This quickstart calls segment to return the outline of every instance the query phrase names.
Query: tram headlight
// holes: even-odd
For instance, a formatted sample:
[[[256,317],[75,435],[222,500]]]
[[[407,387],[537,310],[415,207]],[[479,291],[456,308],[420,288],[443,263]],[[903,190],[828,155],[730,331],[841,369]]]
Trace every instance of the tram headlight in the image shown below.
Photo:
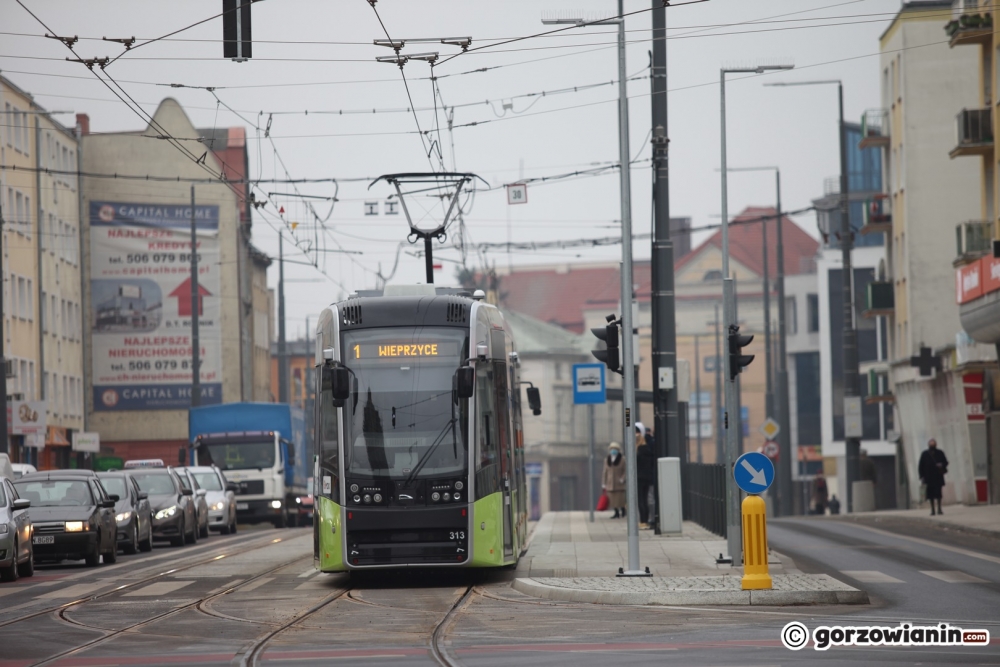
[[[440,493],[435,491],[431,495],[431,499],[434,503],[439,501],[441,497]]]
[[[359,485],[357,484],[351,484],[350,488],[350,492],[353,493],[357,493],[359,490]]]
[[[372,498],[370,494],[365,494],[363,498],[364,503],[368,504],[371,503]]]
[[[460,500],[461,496],[458,492],[457,492],[453,494],[453,500],[458,501]]]
[[[361,498],[359,494],[358,496],[357,494],[353,496],[353,500],[355,503],[359,503],[361,502]]]
[[[456,481],[454,485],[455,490],[460,491],[464,488],[464,483],[461,481]]]
[[[378,493],[374,494],[373,499],[375,503],[381,503],[383,499],[382,495]]]
[[[446,502],[451,500],[451,495],[449,492],[445,492],[443,495],[443,500],[446,501]]]

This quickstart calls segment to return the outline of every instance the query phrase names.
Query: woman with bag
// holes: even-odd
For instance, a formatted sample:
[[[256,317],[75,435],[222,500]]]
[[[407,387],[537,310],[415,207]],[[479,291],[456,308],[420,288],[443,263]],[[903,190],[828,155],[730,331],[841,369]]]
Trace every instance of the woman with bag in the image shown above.
[[[621,446],[616,441],[609,444],[609,453],[605,460],[602,476],[602,489],[609,499],[609,506],[615,510],[612,519],[626,516],[626,468]]]

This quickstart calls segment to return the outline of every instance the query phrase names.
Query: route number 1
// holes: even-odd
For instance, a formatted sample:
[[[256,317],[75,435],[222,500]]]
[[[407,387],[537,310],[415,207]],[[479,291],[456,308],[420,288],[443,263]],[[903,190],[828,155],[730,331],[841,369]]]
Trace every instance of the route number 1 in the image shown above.
[[[523,204],[527,203],[527,185],[522,183],[520,184],[515,184],[507,185],[507,197],[509,205],[519,204]]]

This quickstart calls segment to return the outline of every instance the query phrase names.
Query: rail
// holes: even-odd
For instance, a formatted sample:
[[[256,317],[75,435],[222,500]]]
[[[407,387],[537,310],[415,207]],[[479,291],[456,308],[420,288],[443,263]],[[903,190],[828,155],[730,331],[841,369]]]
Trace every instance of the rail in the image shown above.
[[[726,537],[726,518],[725,509],[726,487],[726,466],[722,464],[709,464],[687,463],[682,466],[683,519],[693,521],[715,534]]]

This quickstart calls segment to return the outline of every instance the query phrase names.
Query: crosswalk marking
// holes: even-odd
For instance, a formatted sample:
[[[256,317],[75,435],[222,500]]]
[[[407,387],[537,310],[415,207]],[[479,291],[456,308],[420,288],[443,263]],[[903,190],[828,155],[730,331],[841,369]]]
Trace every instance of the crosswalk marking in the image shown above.
[[[96,583],[89,583],[87,584],[77,584],[54,590],[39,596],[38,599],[71,598],[75,598],[82,597],[93,594],[96,590],[104,586],[104,584]]]
[[[274,577],[263,577],[239,588],[237,592],[247,592],[252,591],[274,580]]]
[[[841,570],[842,573],[862,583],[905,583],[904,581],[886,574],[879,571],[867,570]]]
[[[194,583],[193,581],[175,581],[167,581],[159,582],[149,585],[137,590],[125,594],[125,596],[163,596],[173,592],[179,589]]]
[[[949,571],[921,571],[921,573],[940,580],[947,583],[989,583],[985,580],[960,571]]]
[[[314,575],[319,571],[314,568],[311,568],[296,576],[299,578],[308,578]]]

